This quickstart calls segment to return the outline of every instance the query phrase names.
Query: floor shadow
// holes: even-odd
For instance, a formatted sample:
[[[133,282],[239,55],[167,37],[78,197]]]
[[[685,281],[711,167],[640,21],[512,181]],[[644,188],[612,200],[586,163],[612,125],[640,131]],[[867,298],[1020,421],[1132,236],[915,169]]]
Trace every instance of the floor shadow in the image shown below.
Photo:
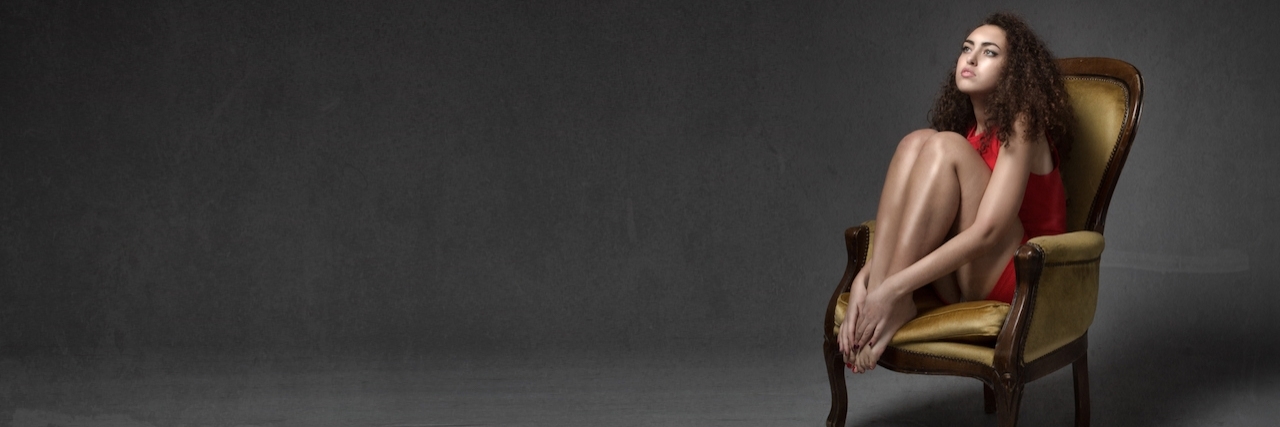
[[[1090,360],[1095,424],[1103,425],[1153,426],[1226,424],[1231,425],[1273,425],[1266,417],[1277,414],[1273,398],[1280,393],[1280,345],[1272,338],[1280,334],[1280,323],[1274,320],[1275,285],[1254,282],[1256,278],[1247,273],[1237,276],[1213,276],[1167,275],[1124,271],[1110,273],[1112,287],[1101,289],[1099,310],[1090,335]]]
[[[994,415],[983,414],[979,384],[975,381],[974,390],[969,393],[958,391],[924,394],[918,400],[904,401],[891,408],[861,408],[855,402],[851,402],[846,427],[931,426],[988,426],[995,420]]]
[[[1231,297],[1223,297],[1223,278],[1197,283],[1180,276],[1175,282],[1165,282],[1165,276],[1113,274],[1112,281],[1127,286],[1121,291],[1104,289],[1090,338],[1090,387],[1093,424],[1147,427],[1178,425],[1271,425],[1280,412],[1274,396],[1280,395],[1280,343],[1272,338],[1280,335],[1280,322],[1273,321],[1273,297],[1236,290]],[[951,386],[946,390],[928,391],[929,378],[904,375],[904,381],[920,382],[921,392],[895,402],[874,402],[879,407],[859,408],[859,403],[851,400],[848,427],[912,426],[987,426],[995,424],[995,416],[983,414],[980,382],[969,379],[971,392]],[[1020,412],[1019,426],[1073,426],[1074,406],[1070,367],[1027,385]]]
[[[996,414],[985,414],[981,382],[973,379],[925,376],[906,376],[904,380],[918,383],[911,396],[869,407],[861,407],[851,400],[846,425],[850,427],[931,426],[990,426],[996,423]],[[1045,425],[1072,425],[1075,413],[1070,374],[1056,373],[1027,385],[1021,406],[1020,425],[1036,426]]]

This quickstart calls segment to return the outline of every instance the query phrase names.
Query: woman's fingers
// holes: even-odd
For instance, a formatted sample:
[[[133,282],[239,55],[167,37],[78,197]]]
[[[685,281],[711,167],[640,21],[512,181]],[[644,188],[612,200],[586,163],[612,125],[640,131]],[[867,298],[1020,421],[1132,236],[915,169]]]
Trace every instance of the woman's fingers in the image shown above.
[[[842,354],[847,352],[847,340],[846,338],[847,322],[841,324],[837,337],[838,345],[838,349]]]
[[[845,356],[846,360],[852,359],[852,352],[853,346],[852,342],[855,325],[851,323],[852,319],[856,318],[856,307],[850,306],[847,310],[848,314],[841,326],[838,339],[840,352]]]
[[[877,343],[878,332],[883,326],[885,320],[884,316],[876,316],[873,318],[869,316],[861,327],[858,332],[858,337],[853,344],[859,348],[873,346]]]
[[[852,303],[847,306],[846,312],[846,316],[842,324],[842,330],[843,350],[847,352],[851,352],[856,349],[854,342],[855,333],[860,316],[860,306]]]
[[[852,343],[855,347],[860,348],[865,345],[869,338],[869,329],[873,327],[872,323],[877,316],[876,309],[875,307],[868,307],[868,312],[864,314],[856,325],[856,329]]]
[[[855,337],[863,316],[863,311],[859,304],[850,304],[847,308],[846,317],[842,323],[839,338],[839,344],[840,350],[845,361],[852,368],[854,373],[861,373],[865,371],[857,365],[861,348],[857,343]]]
[[[847,357],[849,352],[849,340],[846,333],[846,329],[842,327],[840,334],[839,341],[839,351]]]

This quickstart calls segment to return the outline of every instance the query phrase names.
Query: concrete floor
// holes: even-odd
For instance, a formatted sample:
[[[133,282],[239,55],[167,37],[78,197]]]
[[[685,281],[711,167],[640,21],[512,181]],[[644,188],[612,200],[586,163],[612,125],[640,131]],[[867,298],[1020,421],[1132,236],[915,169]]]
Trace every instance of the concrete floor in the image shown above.
[[[393,363],[319,362],[313,360],[222,362],[183,365],[103,363],[93,369],[8,369],[5,399],[11,426],[364,426],[387,427],[461,426],[821,426],[827,411],[829,396],[822,364],[814,353],[813,357],[741,356],[731,364],[720,364],[713,358],[635,356],[628,358],[548,357],[509,362],[496,360],[406,361]],[[1280,418],[1280,383],[1276,376],[1234,377],[1225,382],[1206,381],[1185,363],[1167,365],[1181,370],[1150,376],[1153,372],[1130,370],[1129,375],[1099,362],[1094,370],[1094,425],[1155,426],[1271,426]],[[878,369],[864,376],[851,376],[850,426],[994,426],[994,417],[982,414],[980,383],[964,378],[909,376]],[[1070,378],[1064,370],[1032,384],[1026,389],[1021,426],[1072,426]]]
[[[474,426],[822,426],[829,407],[829,393],[816,329],[802,333],[815,340],[729,354],[725,344],[612,354],[600,350],[570,351],[551,349],[512,355],[458,351],[458,355],[424,358],[349,357],[345,359],[305,357],[131,357],[0,360],[0,425],[49,427],[102,426],[360,426],[383,427]],[[1211,287],[1196,281],[1112,270],[1109,279],[1124,286],[1105,287],[1090,338],[1090,363],[1094,426],[1274,426],[1280,418],[1280,345],[1269,298],[1222,298],[1219,293],[1230,281]],[[896,374],[880,368],[864,376],[849,375],[851,407],[847,426],[992,426],[996,419],[982,412],[981,385],[974,379]],[[1022,406],[1022,426],[1070,426],[1073,422],[1070,371],[1062,370],[1027,386]],[[1156,292],[1175,292],[1189,297],[1153,307],[1143,296]]]

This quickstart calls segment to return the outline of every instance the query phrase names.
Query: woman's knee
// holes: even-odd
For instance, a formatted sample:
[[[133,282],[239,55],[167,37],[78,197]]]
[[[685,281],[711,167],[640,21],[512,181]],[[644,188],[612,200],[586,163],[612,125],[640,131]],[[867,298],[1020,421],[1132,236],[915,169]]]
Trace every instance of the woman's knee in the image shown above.
[[[935,132],[923,140],[919,149],[920,161],[928,163],[943,163],[956,161],[957,157],[966,155],[974,151],[965,138],[957,133],[953,132]]]
[[[913,156],[919,153],[925,145],[929,138],[938,133],[936,130],[926,128],[914,131],[908,134],[900,141],[897,149],[899,154],[909,154]]]

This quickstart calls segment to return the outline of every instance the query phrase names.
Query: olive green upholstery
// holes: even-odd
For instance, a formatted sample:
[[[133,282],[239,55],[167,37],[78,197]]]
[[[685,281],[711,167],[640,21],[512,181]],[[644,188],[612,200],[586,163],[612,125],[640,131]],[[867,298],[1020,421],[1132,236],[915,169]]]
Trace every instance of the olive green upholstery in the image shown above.
[[[1032,361],[1083,335],[1091,324],[1096,307],[1100,258],[1104,243],[1102,234],[1089,231],[1077,231],[1055,236],[1044,236],[1033,239],[1027,243],[1043,248],[1046,258],[1036,302],[1037,317],[1033,318],[1028,332],[1025,360]],[[922,307],[917,317],[902,327],[891,340],[891,345],[935,341],[983,344],[993,348],[1010,308],[1009,304],[993,301],[971,301],[928,309]],[[832,331],[837,334],[847,309],[849,295],[846,291],[839,298]],[[917,292],[916,301],[929,300],[926,291]],[[939,357],[959,357],[958,354],[939,353]],[[873,228],[874,220],[864,224]],[[968,354],[970,349],[960,350]]]

